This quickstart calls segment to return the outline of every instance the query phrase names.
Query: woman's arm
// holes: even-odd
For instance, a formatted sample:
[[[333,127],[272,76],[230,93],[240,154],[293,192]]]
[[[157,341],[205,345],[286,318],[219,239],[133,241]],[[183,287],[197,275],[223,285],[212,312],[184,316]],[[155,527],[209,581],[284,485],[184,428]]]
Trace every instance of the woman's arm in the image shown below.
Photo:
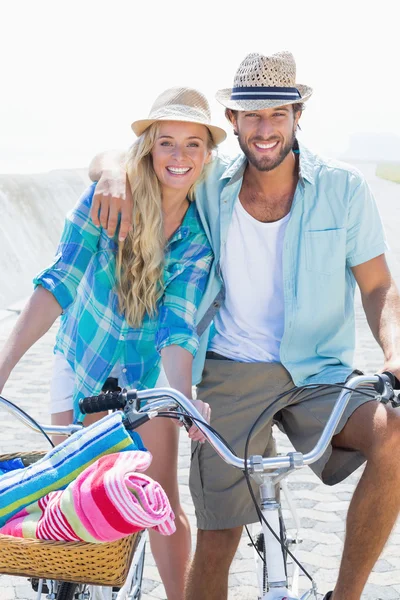
[[[38,274],[34,279],[34,285],[40,285],[52,293],[63,310],[67,309],[75,299],[78,287],[94,254],[98,251],[101,229],[93,224],[89,214],[94,190],[93,184],[82,196],[76,205],[68,214],[66,218],[62,235],[53,263]]]
[[[51,265],[36,276],[34,282],[37,286],[28,303],[18,320],[0,355],[0,390],[2,389],[12,370],[20,359],[31,346],[46,333],[56,319],[75,299],[78,286],[85,272],[93,253],[97,251],[100,234],[100,229],[94,226],[89,216],[90,205],[93,193],[93,188],[85,193],[71,212],[67,216],[55,259]]]
[[[192,398],[192,369],[193,357],[196,353],[199,345],[199,340],[196,330],[196,311],[205,289],[214,257],[205,234],[199,230],[197,234],[193,235],[187,250],[191,256],[184,270],[167,285],[159,310],[159,321],[156,336],[156,346],[161,355],[165,372],[171,387],[176,388],[189,398]],[[191,400],[207,422],[210,420],[210,408],[208,404],[198,400]],[[194,425],[189,432],[189,436],[196,441],[204,441],[204,437]]]
[[[1,392],[12,370],[29,348],[46,333],[57,318],[62,313],[62,308],[53,295],[53,294],[39,285],[35,290],[21,314],[15,326],[0,353],[0,392]]]
[[[161,355],[163,367],[170,386],[171,387],[179,391],[188,398],[192,400],[192,369],[193,357],[191,353],[180,346],[175,345],[171,345],[161,349]]]
[[[162,362],[166,376],[168,380],[170,387],[179,391],[188,398],[192,399],[192,367],[193,357],[191,353],[180,346],[172,345],[163,348],[161,351]],[[206,422],[210,423],[210,408],[208,404],[198,400],[191,400]],[[206,439],[194,423],[188,432],[190,438],[194,441],[198,441],[202,442]]]
[[[196,313],[205,289],[214,257],[205,235],[202,234],[194,237],[191,245],[196,249],[185,269],[170,282],[167,286],[159,308],[158,327],[156,334],[156,346],[160,354],[162,349],[171,345],[176,345],[186,350],[194,356],[199,348],[199,338],[196,331]]]

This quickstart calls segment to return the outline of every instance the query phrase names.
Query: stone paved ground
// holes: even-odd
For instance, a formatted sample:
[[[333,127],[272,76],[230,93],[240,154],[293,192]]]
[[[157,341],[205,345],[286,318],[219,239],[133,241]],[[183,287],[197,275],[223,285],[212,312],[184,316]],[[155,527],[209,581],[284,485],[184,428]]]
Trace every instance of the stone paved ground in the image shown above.
[[[361,474],[361,469],[342,483],[332,488],[324,486],[307,467],[290,476],[289,484],[295,498],[302,524],[300,535],[304,540],[299,555],[304,564],[313,574],[322,594],[331,589],[335,581],[343,543],[346,511],[355,485]],[[16,368],[4,392],[5,396],[19,404],[41,422],[47,422],[49,376],[51,368],[51,352],[55,331],[54,327],[26,356]],[[363,600],[389,600],[400,599],[400,523],[395,529],[383,554],[376,565],[363,595]],[[396,198],[400,201],[400,187],[381,181],[377,196],[392,250],[391,265],[396,280],[400,283],[400,248],[397,230],[400,220],[400,202],[396,203]],[[243,537],[232,567],[230,579],[229,600],[252,600],[257,598],[253,568],[252,551],[247,544],[247,538]],[[39,436],[24,428],[6,413],[0,412],[0,452],[14,451],[23,447],[27,449],[38,449],[46,447]],[[357,367],[370,372],[376,370],[381,365],[381,354],[368,329],[358,301],[357,312]],[[179,474],[180,488],[184,506],[190,518],[195,537],[194,513],[187,484],[189,464],[189,446],[186,437],[182,434],[180,451]],[[0,600],[31,600],[35,597],[24,579],[0,575]],[[143,600],[164,599],[165,594],[152,558],[149,551],[146,561]],[[15,320],[14,316],[0,322],[0,344],[5,339]],[[289,445],[283,436],[279,435],[279,447],[282,452],[289,451]],[[376,510],[384,510],[384,497],[381,506]]]

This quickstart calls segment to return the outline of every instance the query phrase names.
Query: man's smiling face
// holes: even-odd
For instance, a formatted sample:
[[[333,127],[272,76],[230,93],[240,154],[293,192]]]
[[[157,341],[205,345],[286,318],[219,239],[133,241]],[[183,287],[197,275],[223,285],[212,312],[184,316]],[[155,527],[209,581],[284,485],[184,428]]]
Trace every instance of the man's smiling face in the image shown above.
[[[284,106],[253,111],[240,111],[230,112],[230,118],[238,136],[239,144],[250,164],[260,171],[271,171],[280,165],[292,149],[295,138],[295,133],[298,121],[301,115],[301,111],[295,112],[292,104]]]

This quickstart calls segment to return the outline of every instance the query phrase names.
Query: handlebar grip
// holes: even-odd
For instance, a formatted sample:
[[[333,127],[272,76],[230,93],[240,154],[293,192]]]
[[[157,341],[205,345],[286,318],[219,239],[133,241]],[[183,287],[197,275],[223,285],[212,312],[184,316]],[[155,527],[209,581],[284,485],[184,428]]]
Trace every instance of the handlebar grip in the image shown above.
[[[104,393],[97,396],[83,398],[79,402],[79,408],[82,414],[87,414],[101,412],[109,410],[114,410],[123,409],[127,403],[126,394],[117,391]]]
[[[386,371],[381,374],[388,376],[389,379],[392,387],[393,389],[400,390],[400,382],[398,378],[392,373],[388,371]]]

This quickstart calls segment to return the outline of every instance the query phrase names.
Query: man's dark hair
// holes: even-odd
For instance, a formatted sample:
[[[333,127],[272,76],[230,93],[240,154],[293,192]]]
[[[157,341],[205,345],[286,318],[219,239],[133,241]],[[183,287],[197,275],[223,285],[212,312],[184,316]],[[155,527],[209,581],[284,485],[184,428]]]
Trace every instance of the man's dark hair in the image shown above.
[[[293,111],[295,115],[298,112],[303,112],[305,108],[305,103],[301,102],[296,103],[292,104],[293,108]]]

